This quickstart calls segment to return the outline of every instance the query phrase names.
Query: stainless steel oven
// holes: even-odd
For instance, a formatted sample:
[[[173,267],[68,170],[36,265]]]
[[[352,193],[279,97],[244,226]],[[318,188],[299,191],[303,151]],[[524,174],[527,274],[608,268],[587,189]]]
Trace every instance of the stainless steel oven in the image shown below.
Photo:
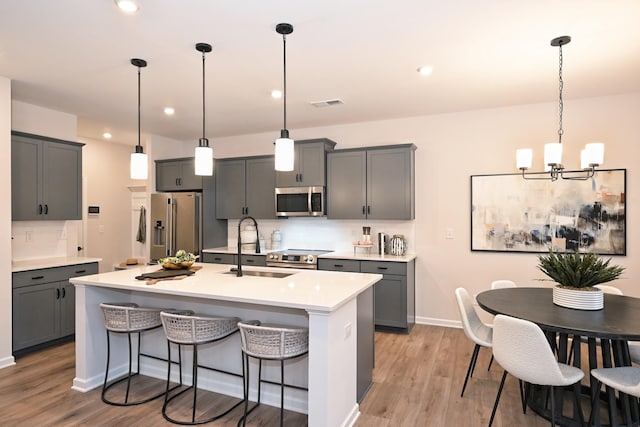
[[[317,269],[318,255],[329,253],[329,250],[315,250],[293,249],[289,249],[268,253],[266,256],[266,266],[271,267],[277,267],[305,269]]]
[[[280,217],[299,216],[325,216],[325,188],[321,186],[315,187],[283,187],[275,189],[275,205],[276,215]]]

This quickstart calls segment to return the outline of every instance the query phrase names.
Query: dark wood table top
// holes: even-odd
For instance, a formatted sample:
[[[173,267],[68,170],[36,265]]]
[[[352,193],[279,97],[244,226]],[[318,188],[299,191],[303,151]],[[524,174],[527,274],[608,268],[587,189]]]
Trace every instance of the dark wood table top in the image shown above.
[[[600,310],[576,310],[555,305],[552,301],[552,288],[538,288],[518,287],[483,291],[477,295],[477,302],[482,308],[492,314],[502,314],[531,321],[539,325],[542,329],[557,332],[563,332],[588,337],[595,337],[608,339],[636,341],[640,340],[640,298],[607,294],[604,295],[604,308]]]

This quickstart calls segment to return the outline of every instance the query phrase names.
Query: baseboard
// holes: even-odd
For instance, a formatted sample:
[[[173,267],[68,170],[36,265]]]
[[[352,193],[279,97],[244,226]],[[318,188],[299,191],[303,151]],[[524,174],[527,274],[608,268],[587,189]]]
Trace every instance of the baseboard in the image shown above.
[[[462,328],[462,324],[461,321],[455,321],[443,319],[424,317],[416,317],[416,324],[420,324],[438,326],[456,328]]]
[[[350,412],[344,421],[341,425],[341,427],[352,427],[360,416],[359,405],[355,404]]]
[[[7,356],[7,357],[0,359],[0,369],[11,366],[15,365],[15,358],[12,356]]]

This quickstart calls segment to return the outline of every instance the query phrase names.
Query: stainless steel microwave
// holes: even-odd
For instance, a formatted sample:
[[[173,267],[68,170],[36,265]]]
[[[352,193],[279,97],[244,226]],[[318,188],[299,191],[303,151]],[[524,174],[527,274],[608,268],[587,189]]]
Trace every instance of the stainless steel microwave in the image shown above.
[[[284,187],[275,189],[275,202],[276,214],[278,217],[301,216],[325,216],[325,188],[321,186],[315,187]]]

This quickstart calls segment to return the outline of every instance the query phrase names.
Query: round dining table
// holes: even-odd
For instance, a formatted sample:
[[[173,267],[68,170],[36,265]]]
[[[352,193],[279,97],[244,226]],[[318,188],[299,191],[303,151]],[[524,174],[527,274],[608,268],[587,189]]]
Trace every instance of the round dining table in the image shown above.
[[[567,363],[569,356],[573,357],[573,366],[580,367],[581,361],[581,343],[583,339],[588,342],[589,369],[601,367],[630,366],[631,365],[627,341],[640,341],[640,299],[627,296],[604,294],[604,308],[600,310],[577,310],[555,305],[552,300],[552,288],[542,287],[517,287],[484,291],[478,294],[476,299],[480,307],[493,315],[502,314],[530,321],[537,324],[546,334],[560,362]],[[617,418],[616,412],[620,410],[625,421],[632,420],[632,425],[638,425],[639,411],[637,399],[625,396],[617,400],[614,390],[607,387],[606,394],[609,410],[609,424],[615,426]],[[594,380],[590,377],[589,397],[591,401],[595,401],[595,397],[600,391],[596,388]],[[595,405],[593,414],[595,425],[600,425],[600,416],[599,405]],[[561,424],[568,425],[581,425],[575,419],[562,417]],[[545,416],[549,415],[545,408],[533,404],[531,408]],[[573,338],[570,350],[567,343],[569,335]],[[601,359],[597,357],[597,347],[601,347]]]

